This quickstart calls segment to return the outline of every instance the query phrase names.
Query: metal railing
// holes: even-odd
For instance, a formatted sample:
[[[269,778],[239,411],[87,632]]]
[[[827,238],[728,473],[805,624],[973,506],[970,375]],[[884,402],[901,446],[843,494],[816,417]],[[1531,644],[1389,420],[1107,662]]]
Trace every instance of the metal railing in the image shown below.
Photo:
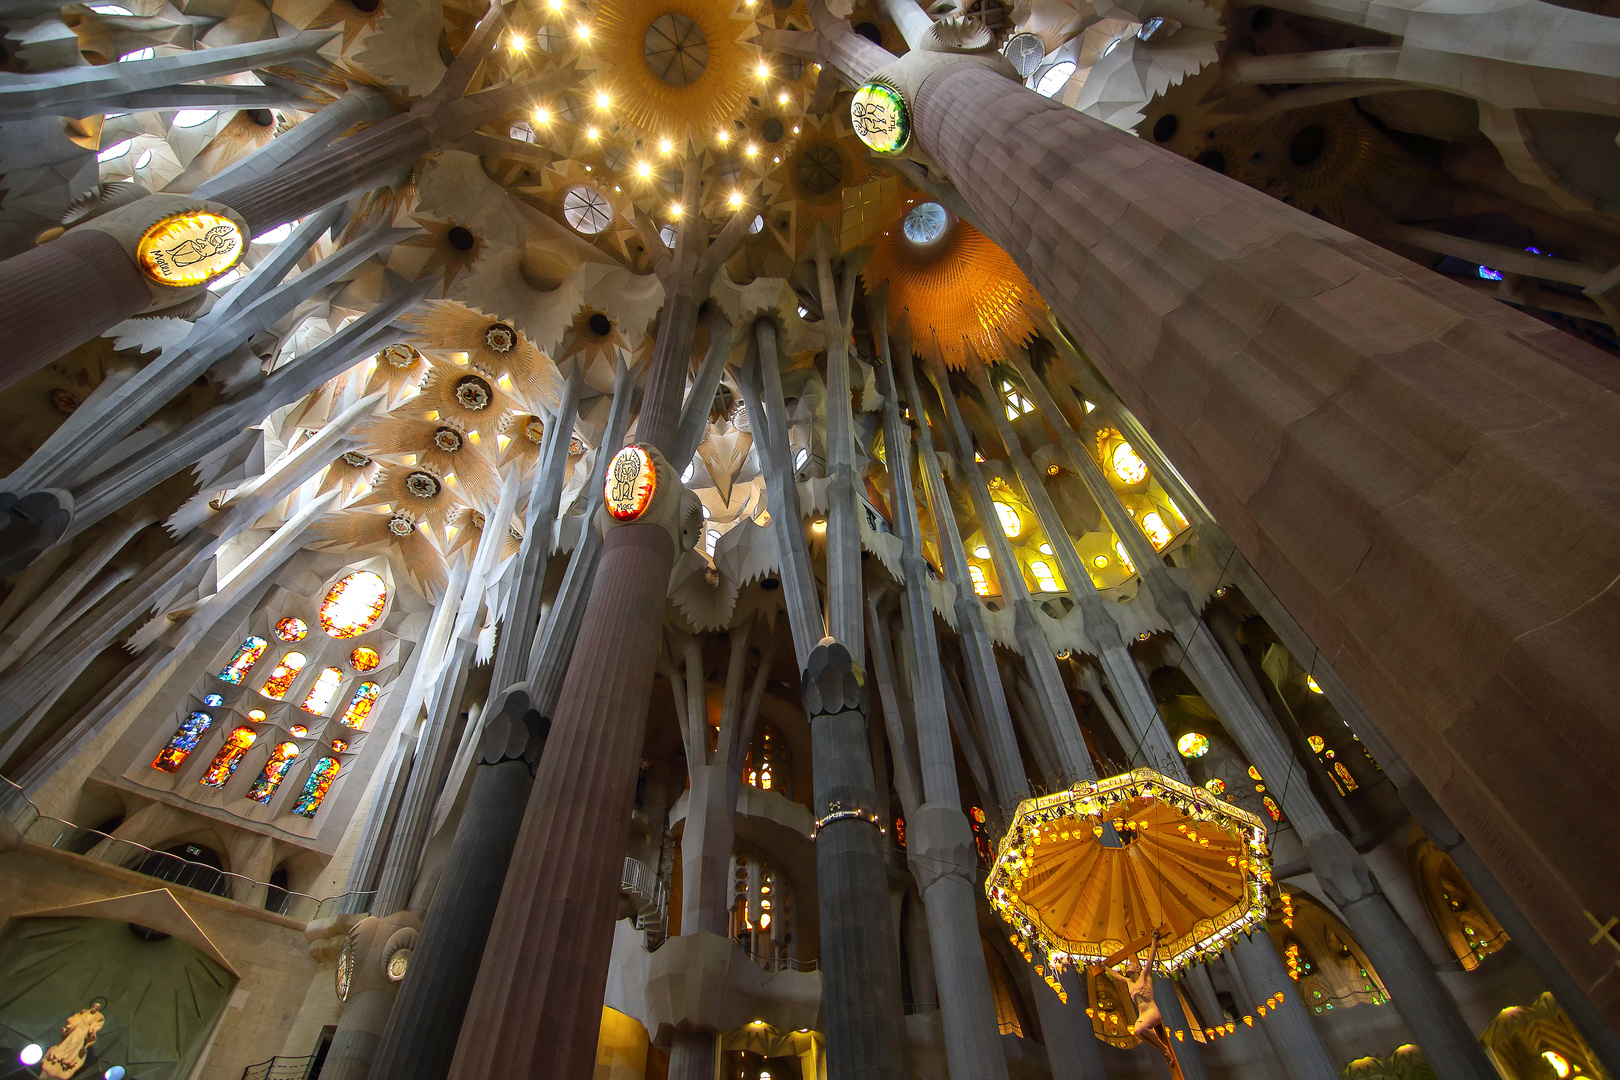
[[[628,895],[635,905],[634,925],[636,929],[647,933],[649,950],[655,949],[662,943],[665,936],[666,920],[665,906],[666,898],[663,885],[655,872],[638,860],[626,856],[621,875],[621,893]]]
[[[743,949],[756,964],[766,971],[772,973],[784,970],[800,972],[814,972],[819,970],[819,960],[802,961],[789,957],[783,957],[755,952],[743,944]]]
[[[266,1061],[245,1067],[241,1080],[308,1080],[316,1064],[316,1055],[300,1057],[274,1057]]]
[[[0,809],[27,841],[138,872],[165,882],[221,896],[305,923],[343,913],[361,914],[368,911],[375,892],[356,892],[321,898],[227,871],[206,863],[192,860],[43,814],[20,787],[5,777],[0,777]]]

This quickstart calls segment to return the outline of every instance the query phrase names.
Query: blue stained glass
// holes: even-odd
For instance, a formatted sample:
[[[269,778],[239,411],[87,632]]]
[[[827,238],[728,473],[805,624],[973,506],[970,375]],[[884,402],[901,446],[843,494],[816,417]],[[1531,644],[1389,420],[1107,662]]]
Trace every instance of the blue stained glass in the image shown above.
[[[216,693],[211,693],[204,696],[202,700],[205,706],[214,707],[218,707],[223,706],[224,700],[222,696]]]
[[[164,748],[152,762],[152,767],[167,772],[175,772],[194,749],[202,737],[212,726],[214,718],[206,712],[194,711],[182,723]]]

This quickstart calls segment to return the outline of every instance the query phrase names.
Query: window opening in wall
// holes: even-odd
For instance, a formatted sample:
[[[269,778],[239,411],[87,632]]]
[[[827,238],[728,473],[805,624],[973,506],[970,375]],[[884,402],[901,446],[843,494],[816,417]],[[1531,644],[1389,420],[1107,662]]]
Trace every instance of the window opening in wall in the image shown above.
[[[194,710],[181,724],[169,741],[152,762],[153,768],[172,773],[176,771],[196,747],[201,738],[212,726],[214,719],[209,713]]]
[[[218,673],[216,677],[223,681],[234,685],[240,684],[248,671],[260,659],[268,645],[266,639],[255,636],[247,637],[228,663]]]
[[[217,788],[222,787],[234,773],[244,755],[257,739],[257,733],[243,725],[232,731],[199,782],[205,786]]]
[[[323,757],[317,761],[293,809],[293,813],[308,818],[313,818],[318,810],[331,786],[340,768],[339,763],[332,757]]]
[[[276,700],[281,700],[305,666],[306,658],[302,652],[291,651],[286,653],[261,688],[259,693]]]

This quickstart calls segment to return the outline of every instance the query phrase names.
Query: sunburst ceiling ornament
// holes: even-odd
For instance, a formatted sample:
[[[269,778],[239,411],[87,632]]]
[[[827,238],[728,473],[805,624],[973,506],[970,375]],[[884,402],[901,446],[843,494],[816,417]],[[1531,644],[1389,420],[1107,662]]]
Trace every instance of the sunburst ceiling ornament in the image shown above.
[[[433,301],[406,315],[402,321],[417,328],[419,340],[431,348],[466,353],[474,368],[506,376],[529,406],[544,405],[555,407],[559,400],[560,382],[556,368],[540,349],[508,322],[453,302]]]
[[[493,438],[499,431],[504,415],[520,405],[506,378],[481,365],[432,361],[430,375],[419,396],[411,402],[412,407],[426,411],[428,419],[436,422],[451,421],[463,432],[476,432],[483,437]],[[431,430],[424,435],[422,450],[431,444],[432,434]]]
[[[402,389],[419,387],[430,367],[419,351],[406,343],[393,343],[383,348],[375,357],[376,363],[366,380],[365,393],[369,394],[379,390],[385,390],[391,402]]]
[[[431,253],[421,269],[424,274],[434,269],[443,269],[444,291],[448,292],[456,277],[473,266],[482,252],[484,241],[466,226],[453,222],[441,222],[412,215],[413,219],[423,230],[423,234],[404,241],[400,247],[424,247]]]
[[[755,21],[729,0],[680,0],[654,5],[631,0],[607,0],[598,9],[591,35],[592,52],[603,60],[593,85],[609,102],[607,109],[618,122],[632,124],[653,140],[694,138],[702,144],[741,111],[759,83],[759,55],[751,41],[756,31]]]
[[[370,493],[356,503],[356,508],[383,507],[389,512],[403,510],[414,522],[425,522],[442,528],[460,512],[462,504],[442,477],[420,464],[416,466],[391,466],[382,471]]]
[[[1268,889],[1272,879],[1264,824],[1256,816],[1217,799],[1214,795],[1144,768],[1020,803],[985,885],[988,898],[1023,943],[1024,953],[1042,952],[1053,966],[1114,964],[1132,957],[1145,962],[1155,932],[1162,936],[1154,967],[1168,975],[1222,949],[1238,935],[1264,925],[1269,908]]]
[[[387,553],[392,563],[406,574],[423,594],[430,597],[443,590],[447,577],[444,559],[427,531],[410,511],[401,509],[388,512],[367,511],[356,509],[333,515],[316,522],[311,528],[310,535],[315,543],[345,548],[377,548]]]
[[[453,477],[463,497],[480,505],[492,505],[498,484],[494,466],[483,449],[482,440],[456,417],[431,419],[395,415],[372,422],[360,431],[360,436],[376,454],[392,456],[410,455],[425,468],[446,479]]]
[[[989,361],[1001,356],[1009,345],[1026,341],[1035,333],[1035,319],[1046,306],[1014,260],[969,223],[951,216],[942,236],[924,245],[907,239],[901,226],[910,204],[878,240],[860,273],[869,291],[888,282],[890,327],[909,316],[913,344],[921,354],[957,369],[965,367],[971,354]]]

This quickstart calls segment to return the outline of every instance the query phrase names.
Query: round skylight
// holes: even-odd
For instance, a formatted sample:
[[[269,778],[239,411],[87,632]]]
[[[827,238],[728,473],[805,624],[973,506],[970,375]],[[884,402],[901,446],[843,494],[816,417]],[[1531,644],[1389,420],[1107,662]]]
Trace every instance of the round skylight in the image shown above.
[[[610,204],[603,194],[588,186],[578,185],[568,190],[563,197],[562,210],[567,223],[581,233],[595,236],[605,230],[614,218]]]
[[[944,234],[948,223],[948,214],[940,204],[933,202],[927,202],[918,205],[907,214],[902,225],[904,236],[913,243],[923,245],[935,242]]]

